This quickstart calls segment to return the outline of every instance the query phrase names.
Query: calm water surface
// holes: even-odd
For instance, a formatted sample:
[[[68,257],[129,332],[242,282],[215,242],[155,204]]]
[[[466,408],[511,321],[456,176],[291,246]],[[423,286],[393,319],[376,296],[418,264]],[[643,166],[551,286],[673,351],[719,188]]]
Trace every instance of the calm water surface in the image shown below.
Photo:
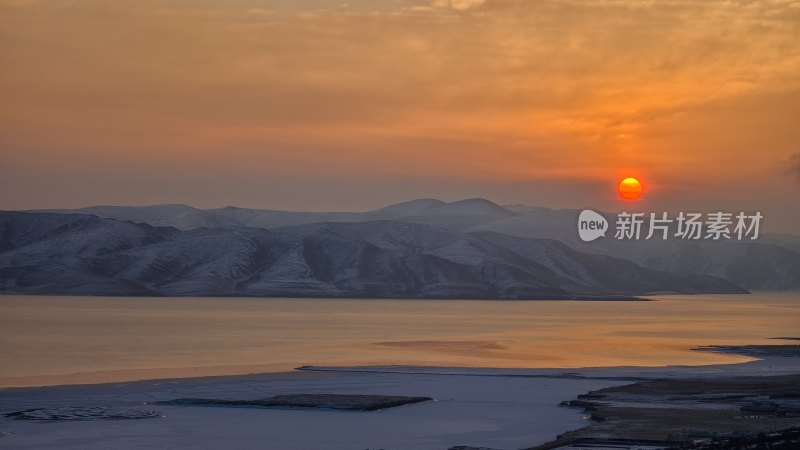
[[[800,336],[800,293],[747,295],[659,296],[652,302],[501,301],[232,298],[140,298],[0,296],[0,386],[14,386],[132,380],[130,379],[233,374],[285,370],[302,365],[351,365],[384,364],[498,367],[566,367],[736,363],[750,358],[690,350],[695,346],[719,344],[780,344],[769,337]]]

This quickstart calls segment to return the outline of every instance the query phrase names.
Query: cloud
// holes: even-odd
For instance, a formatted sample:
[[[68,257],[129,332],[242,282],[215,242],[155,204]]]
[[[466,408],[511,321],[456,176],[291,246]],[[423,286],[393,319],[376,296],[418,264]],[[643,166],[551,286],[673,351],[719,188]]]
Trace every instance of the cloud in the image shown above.
[[[449,8],[457,10],[462,11],[477,7],[483,5],[485,2],[485,0],[435,0],[432,2],[432,6],[438,8]]]
[[[62,109],[73,112],[80,97],[77,119],[90,122],[93,115],[147,113],[156,121],[181,119],[211,122],[215,128],[253,125],[267,131],[273,128],[333,126],[363,128],[435,139],[490,136],[505,142],[562,141],[578,138],[595,142],[634,141],[690,119],[691,112],[722,102],[799,88],[800,54],[792,33],[798,16],[780,2],[756,3],[745,9],[727,2],[645,2],[614,0],[533,2],[527,1],[435,0],[433,13],[415,14],[407,10],[350,12],[318,9],[320,2],[310,2],[312,14],[301,11],[303,2],[292,2],[296,10],[275,12],[251,8],[253,2],[205,3],[184,2],[165,9],[159,1],[117,2],[95,0],[83,3],[53,1],[7,15],[2,24],[6,37],[2,52],[5,70],[0,90],[16,97],[27,107],[44,109],[43,119]],[[480,16],[447,14],[446,9],[465,10],[485,5]]]
[[[792,177],[797,181],[800,182],[800,151],[790,156],[786,163],[785,174]]]
[[[275,11],[268,10],[261,8],[254,8],[247,10],[245,14],[248,16],[255,17],[267,17],[271,16],[275,14]]]
[[[796,150],[800,132],[792,119],[800,116],[800,45],[795,38],[800,11],[787,2],[584,0],[378,0],[348,1],[348,8],[333,0],[281,0],[267,3],[251,0],[212,2],[137,0],[36,1],[0,0],[3,44],[0,48],[0,135],[4,158],[0,178],[12,172],[31,181],[43,160],[75,171],[86,165],[99,165],[111,175],[138,161],[158,161],[153,179],[193,166],[214,167],[228,173],[256,170],[265,177],[280,173],[300,184],[327,171],[355,179],[373,176],[417,177],[519,183],[534,179],[597,183],[629,170],[697,195],[740,189],[755,193],[773,188],[752,173],[775,171],[769,164]]]

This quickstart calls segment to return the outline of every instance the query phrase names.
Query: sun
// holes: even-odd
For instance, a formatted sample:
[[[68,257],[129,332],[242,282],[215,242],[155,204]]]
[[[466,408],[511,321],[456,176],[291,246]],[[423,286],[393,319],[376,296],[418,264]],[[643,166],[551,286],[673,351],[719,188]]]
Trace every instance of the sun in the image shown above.
[[[642,192],[642,184],[635,178],[629,177],[624,179],[619,183],[618,190],[622,198],[629,200],[633,200],[637,199],[641,196]]]

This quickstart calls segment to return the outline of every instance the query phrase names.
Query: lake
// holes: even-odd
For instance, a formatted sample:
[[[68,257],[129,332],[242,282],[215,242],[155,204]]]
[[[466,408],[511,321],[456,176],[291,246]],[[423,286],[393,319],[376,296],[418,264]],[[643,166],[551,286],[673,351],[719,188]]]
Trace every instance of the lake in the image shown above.
[[[121,381],[135,379],[237,374],[286,370],[302,365],[355,365],[382,364],[530,368],[555,367],[697,365],[750,361],[747,357],[690,350],[700,345],[781,344],[767,338],[800,335],[800,293],[759,293],[751,295],[656,296],[652,302],[522,301],[235,298],[167,298],[0,296],[0,387]]]

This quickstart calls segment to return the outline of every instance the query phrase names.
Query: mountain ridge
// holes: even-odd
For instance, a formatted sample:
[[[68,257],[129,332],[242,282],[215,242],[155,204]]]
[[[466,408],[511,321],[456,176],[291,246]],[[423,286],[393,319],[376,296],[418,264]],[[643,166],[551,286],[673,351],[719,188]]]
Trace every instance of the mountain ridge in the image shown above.
[[[535,299],[550,298],[618,298],[665,292],[688,293],[743,293],[747,291],[720,278],[661,272],[618,258],[580,253],[557,241],[518,238],[491,233],[464,233],[437,226],[383,220],[368,222],[332,222],[300,225],[271,230],[259,228],[202,228],[186,230],[76,214],[0,212],[0,276],[5,292],[39,294],[112,295],[344,297]]]
[[[86,212],[93,212],[103,217],[146,223],[156,226],[173,226],[179,229],[256,227],[270,229],[324,222],[352,223],[387,220],[444,227],[458,232],[489,231],[523,238],[552,239],[563,243],[578,251],[600,255],[617,256],[648,268],[675,273],[711,275],[724,278],[747,289],[764,290],[800,290],[800,236],[764,234],[755,242],[738,242],[684,241],[677,239],[667,241],[653,240],[620,241],[609,237],[588,244],[578,239],[575,225],[580,209],[555,209],[523,205],[500,205],[485,199],[477,198],[448,202],[429,198],[403,202],[364,212],[314,212],[265,210],[231,207],[201,210],[185,205],[158,205],[150,207],[89,207]],[[84,210],[54,210],[63,213],[79,213]],[[604,213],[612,222],[613,214]]]

